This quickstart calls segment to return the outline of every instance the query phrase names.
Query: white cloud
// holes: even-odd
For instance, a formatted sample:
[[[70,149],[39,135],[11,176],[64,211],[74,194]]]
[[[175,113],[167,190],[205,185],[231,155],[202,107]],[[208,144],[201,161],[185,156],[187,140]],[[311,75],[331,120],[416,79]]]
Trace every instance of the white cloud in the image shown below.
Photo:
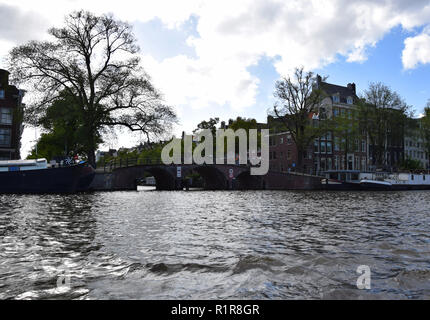
[[[413,37],[409,37],[404,41],[405,47],[402,53],[402,60],[404,69],[412,69],[416,68],[420,64],[426,64],[430,63],[430,28],[426,28],[422,33],[418,35]]]
[[[401,25],[406,29],[410,29],[430,21],[430,6],[428,1],[417,1],[409,5],[402,1],[318,1],[233,0],[206,1],[195,13],[199,18],[197,29],[200,38],[188,38],[188,43],[193,46],[198,58],[193,59],[182,56],[167,59],[154,64],[154,76],[173,102],[195,106],[205,107],[212,101],[220,104],[230,103],[232,107],[239,109],[253,105],[258,88],[258,81],[247,71],[248,67],[257,63],[262,56],[277,57],[275,67],[279,74],[289,73],[295,66],[304,66],[308,69],[314,69],[335,62],[339,54],[345,56],[348,62],[363,62],[367,59],[366,50],[369,46],[375,46],[394,26]]]
[[[166,92],[167,102],[174,105],[188,105],[195,109],[208,107],[212,102],[221,105],[230,103],[234,109],[240,109],[254,104],[256,91],[258,86],[259,80],[248,72],[245,65],[240,68],[236,59],[224,59],[216,61],[212,60],[210,63],[201,59],[194,59],[182,55],[166,59],[160,63],[150,56],[143,56],[143,61],[146,69],[152,77],[157,87],[161,87],[163,92]]]
[[[157,17],[170,28],[178,27],[193,15],[198,17],[197,31],[200,37],[188,39],[187,43],[194,47],[197,57],[178,56],[160,61],[155,57],[145,57],[147,67],[170,103],[204,107],[214,102],[218,104],[230,104],[232,108],[241,109],[254,104],[259,81],[248,72],[247,68],[257,63],[262,56],[277,57],[275,67],[279,74],[289,73],[295,66],[304,66],[308,69],[319,68],[336,61],[338,55],[344,56],[348,62],[362,62],[367,59],[366,48],[374,45],[395,26],[400,25],[408,29],[430,22],[430,6],[428,1],[417,0],[411,3],[400,0],[355,1],[343,0],[234,0],[222,0],[214,1],[192,0],[117,1],[107,0],[102,1],[66,0],[61,2],[52,0],[39,1],[21,0],[18,5],[14,0],[0,0],[0,4],[16,5],[25,14],[31,11],[49,20],[49,24],[60,24],[65,13],[82,8],[98,13],[113,12],[117,17],[130,21],[148,21]],[[405,41],[405,54],[408,67],[424,60],[425,50],[420,47],[427,41],[428,34]]]
[[[195,49],[196,57],[180,55],[162,60],[145,54],[143,58],[145,66],[159,88],[165,95],[168,102],[174,105],[180,105],[186,116],[193,112],[186,108],[207,108],[215,104],[221,107],[229,106],[235,112],[254,105],[258,91],[259,80],[247,70],[263,57],[273,58],[275,68],[280,75],[288,73],[296,66],[303,66],[310,70],[330,64],[343,57],[349,62],[362,62],[367,60],[367,48],[374,46],[394,27],[399,26],[410,31],[417,27],[430,24],[430,4],[428,0],[405,1],[401,0],[236,0],[188,0],[184,1],[170,0],[121,1],[55,0],[36,1],[30,0],[0,0],[0,4],[16,6],[24,13],[35,12],[51,24],[58,25],[66,13],[83,8],[99,13],[112,12],[120,19],[145,22],[158,17],[168,28],[178,28],[192,16],[197,17],[197,36],[188,38],[187,43]],[[417,36],[406,39],[403,60],[404,68],[414,68],[420,63],[430,63],[430,34],[424,32]],[[0,41],[14,41],[1,33]],[[33,32],[41,32],[46,29],[33,27]]]

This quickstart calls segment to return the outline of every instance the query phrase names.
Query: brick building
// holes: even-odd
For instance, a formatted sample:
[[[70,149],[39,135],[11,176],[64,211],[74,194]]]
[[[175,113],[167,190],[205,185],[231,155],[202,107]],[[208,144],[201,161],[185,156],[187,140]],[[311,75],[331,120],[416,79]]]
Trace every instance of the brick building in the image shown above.
[[[23,109],[22,99],[24,95],[24,91],[17,89],[15,86],[9,85],[9,72],[5,70],[0,69],[0,160],[15,160],[20,159],[21,138],[23,129],[22,121]]]
[[[333,170],[337,171],[341,170],[356,171],[367,171],[368,167],[368,159],[369,149],[367,136],[366,132],[359,132],[353,135],[337,136],[329,132],[325,137],[321,137],[314,142],[314,168],[315,172],[323,172]],[[341,86],[323,82],[319,74],[317,77],[317,87],[325,92],[327,97],[323,100],[320,110],[320,114],[325,113],[327,117],[343,117],[354,122],[354,114],[355,104],[358,100],[355,83],[350,83],[345,86]]]
[[[408,159],[414,160],[420,162],[423,169],[430,169],[429,155],[428,153],[426,140],[425,139],[420,132],[422,129],[422,124],[421,119],[415,119],[411,120],[414,121],[416,126],[414,130],[404,135],[404,156],[405,160]]]
[[[369,150],[368,141],[366,133],[362,133],[357,134],[353,137],[343,136],[335,136],[332,132],[328,132],[327,134],[315,140],[304,155],[303,164],[303,172],[314,174],[319,174],[330,171],[366,171],[368,168],[368,156]],[[316,84],[317,88],[323,90],[326,96],[323,100],[320,106],[318,115],[314,115],[313,120],[324,121],[325,116],[329,118],[342,116],[348,119],[352,119],[356,101],[358,100],[355,83],[351,83],[346,86],[341,86],[323,82],[321,77],[318,74]],[[297,149],[291,136],[283,126],[279,120],[269,116],[268,119],[268,126],[271,130],[270,141],[270,150],[269,157],[271,170],[288,171],[294,171],[298,158]]]
[[[297,167],[296,166],[298,162],[298,154],[296,146],[289,132],[288,133],[282,121],[271,116],[268,116],[267,121],[267,126],[270,130],[269,145],[269,156],[270,170],[285,172],[296,171]],[[306,172],[312,172],[313,158],[312,148],[310,146],[304,158],[303,163],[305,173]]]

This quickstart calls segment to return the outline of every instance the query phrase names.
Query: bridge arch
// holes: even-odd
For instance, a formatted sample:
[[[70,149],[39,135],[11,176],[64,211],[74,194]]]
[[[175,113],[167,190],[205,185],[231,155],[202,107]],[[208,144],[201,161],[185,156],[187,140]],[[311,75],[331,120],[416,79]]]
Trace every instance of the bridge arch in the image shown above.
[[[262,189],[263,183],[263,181],[262,176],[253,176],[250,174],[250,170],[246,170],[239,173],[236,177],[235,185],[235,189],[244,190],[257,190]]]
[[[176,188],[176,179],[174,175],[172,174],[171,170],[161,167],[149,167],[145,168],[144,173],[149,173],[153,176],[154,176],[156,183],[156,189],[159,190],[175,190]]]
[[[176,171],[176,168],[168,166],[150,166],[140,165],[142,166],[137,166],[125,168],[119,168],[113,171],[114,179],[114,185],[118,186],[122,189],[126,189],[130,190],[137,189],[137,185],[139,180],[145,178],[145,174],[148,173],[154,177],[156,181],[156,186],[157,190],[176,190],[176,180],[174,172]]]
[[[225,190],[229,188],[229,183],[227,179],[225,174],[214,165],[203,165],[199,166],[198,165],[194,166],[186,167],[185,166],[184,171],[185,176],[193,171],[198,173],[202,178],[204,182],[204,188],[208,190]]]

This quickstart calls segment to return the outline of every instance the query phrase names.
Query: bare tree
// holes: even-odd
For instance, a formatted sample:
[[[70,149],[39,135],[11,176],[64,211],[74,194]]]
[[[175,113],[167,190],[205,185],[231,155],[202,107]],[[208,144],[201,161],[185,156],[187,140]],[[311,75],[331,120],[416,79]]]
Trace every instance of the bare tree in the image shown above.
[[[377,167],[390,166],[388,156],[390,147],[399,145],[403,145],[403,139],[408,123],[408,110],[409,108],[399,94],[387,86],[381,83],[371,83],[368,88],[364,93],[364,98],[359,105],[359,116],[361,124],[367,133],[372,147],[372,157],[374,162]]]
[[[303,68],[296,68],[293,77],[288,76],[276,82],[276,86],[274,95],[277,100],[273,108],[273,112],[277,118],[281,120],[285,127],[289,132],[296,145],[298,154],[298,162],[297,167],[303,170],[303,160],[308,148],[315,139],[320,137],[329,130],[329,120],[321,121],[312,121],[313,116],[318,115],[324,118],[324,115],[320,114],[320,108],[324,95],[323,91],[315,86],[315,81],[314,74],[310,72],[305,73]]]
[[[163,104],[161,95],[153,86],[150,79],[141,66],[138,47],[130,25],[114,19],[111,15],[96,16],[89,12],[81,11],[67,15],[63,28],[52,28],[48,31],[54,40],[45,42],[33,41],[14,48],[10,54],[10,68],[17,84],[22,84],[34,93],[33,98],[27,106],[25,119],[27,123],[35,124],[45,113],[47,106],[59,98],[61,92],[65,91],[75,99],[85,120],[83,124],[87,131],[86,151],[90,164],[95,165],[95,152],[97,144],[95,139],[103,128],[119,126],[144,133],[149,140],[152,135],[158,135],[170,129],[176,119],[176,115],[172,108]]]

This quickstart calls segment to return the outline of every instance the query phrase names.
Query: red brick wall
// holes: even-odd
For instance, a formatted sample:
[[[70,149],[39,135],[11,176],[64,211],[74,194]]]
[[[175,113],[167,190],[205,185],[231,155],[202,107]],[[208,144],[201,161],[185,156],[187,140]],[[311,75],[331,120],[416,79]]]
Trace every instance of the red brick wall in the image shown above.
[[[4,70],[0,70],[0,90],[4,90],[5,94],[4,99],[0,98],[0,108],[6,107],[12,109],[13,118],[12,125],[0,124],[0,128],[5,129],[11,129],[11,147],[0,147],[0,157],[7,156],[12,160],[16,159],[20,159],[21,122],[19,114],[21,109],[21,103],[19,95],[19,90],[14,86],[8,85],[8,77]],[[14,150],[13,152],[9,150]]]

